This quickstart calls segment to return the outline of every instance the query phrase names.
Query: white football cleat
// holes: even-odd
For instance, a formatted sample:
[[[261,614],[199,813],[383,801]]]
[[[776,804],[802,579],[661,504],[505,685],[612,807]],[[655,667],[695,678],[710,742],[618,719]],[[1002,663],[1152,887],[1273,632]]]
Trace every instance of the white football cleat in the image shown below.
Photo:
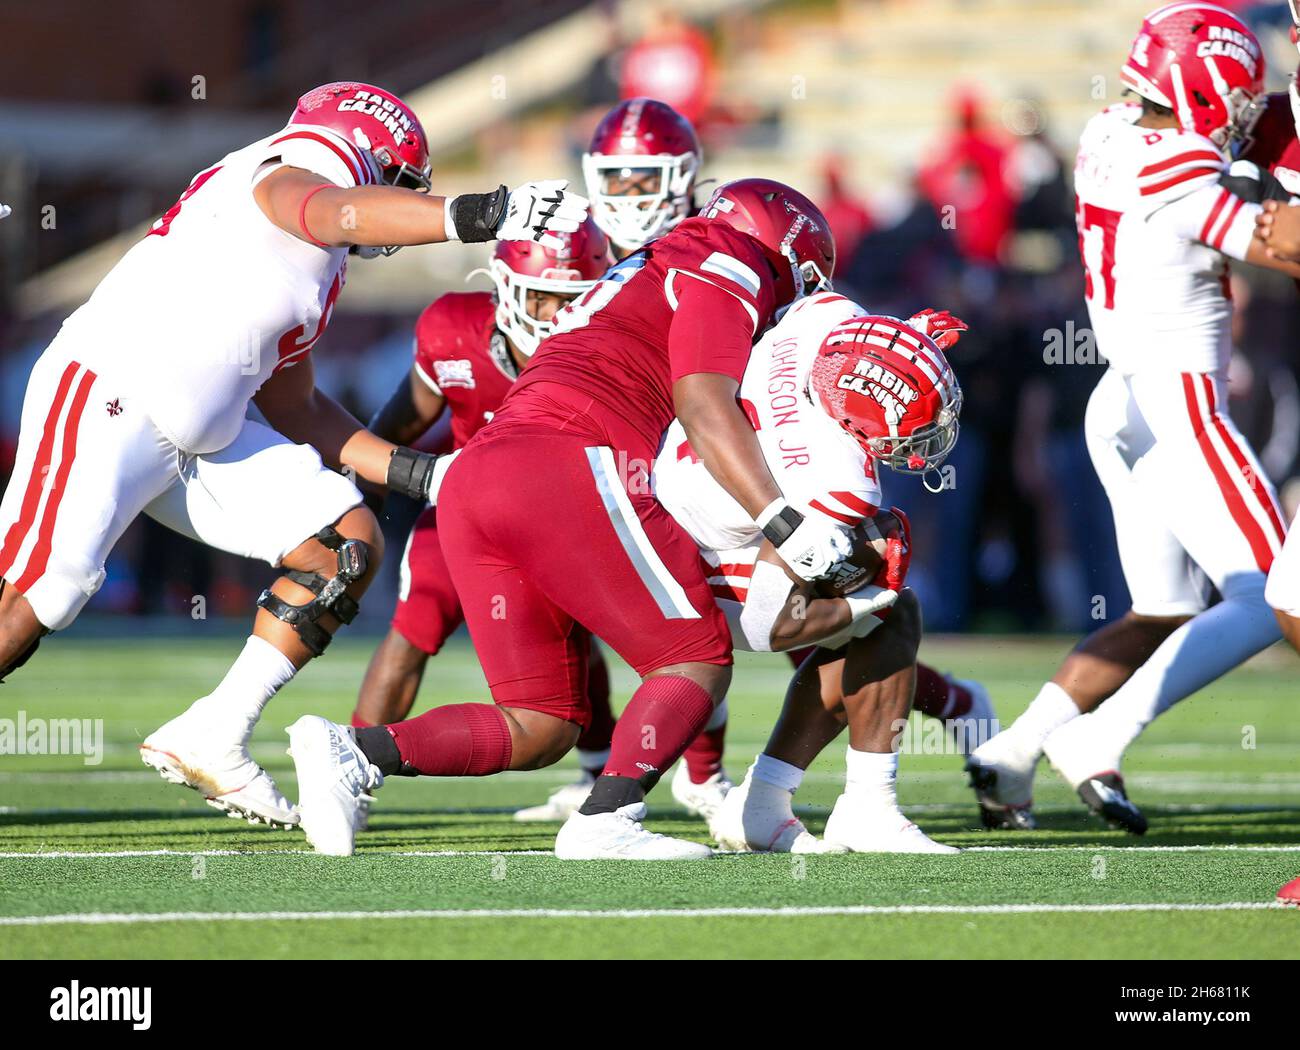
[[[714,856],[710,847],[692,841],[677,839],[648,831],[640,824],[647,812],[645,802],[624,806],[614,812],[586,815],[576,812],[569,817],[558,833],[555,845],[555,857],[566,860],[698,860]]]
[[[966,770],[980,806],[982,822],[985,828],[992,830],[1034,830],[1037,826],[1032,814],[1032,794],[1034,774],[1042,753],[1023,743],[1013,728],[999,733],[978,747],[967,759]]]
[[[210,727],[194,718],[181,715],[165,724],[147,737],[139,747],[140,758],[170,783],[191,788],[201,793],[210,805],[237,819],[246,819],[250,824],[265,823],[275,827],[291,828],[299,823],[298,811],[281,793],[268,773],[252,759],[245,744],[214,745]]]
[[[682,761],[678,765],[671,782],[670,789],[672,797],[692,815],[702,817],[706,822],[711,821],[720,809],[727,794],[733,787],[725,772],[721,770],[702,783],[696,784],[690,778],[686,763]]]
[[[760,782],[756,783],[748,773],[743,782],[729,791],[716,814],[709,822],[711,834],[723,849],[739,852],[815,853],[833,851],[813,836],[793,813],[791,792]]]
[[[562,786],[552,793],[543,804],[518,810],[514,815],[514,820],[522,822],[561,822],[566,820],[585,803],[595,781],[594,778],[584,772],[580,780]]]
[[[287,729],[290,740],[289,754],[293,757],[298,776],[300,824],[310,844],[320,853],[332,856],[351,856],[353,851],[362,799],[369,791],[383,784],[383,776],[358,748],[351,729],[317,716],[304,716]]]
[[[826,844],[857,853],[957,854],[959,849],[936,842],[927,836],[895,806],[882,807],[879,803],[867,803],[843,793],[837,800],[826,825],[824,837]]]
[[[1044,752],[1055,769],[1068,781],[1091,812],[1105,820],[1110,826],[1137,835],[1144,835],[1148,828],[1148,821],[1138,806],[1128,798],[1120,769],[1124,748],[1120,740],[1094,714],[1084,714],[1059,727],[1050,734],[1044,744]]]

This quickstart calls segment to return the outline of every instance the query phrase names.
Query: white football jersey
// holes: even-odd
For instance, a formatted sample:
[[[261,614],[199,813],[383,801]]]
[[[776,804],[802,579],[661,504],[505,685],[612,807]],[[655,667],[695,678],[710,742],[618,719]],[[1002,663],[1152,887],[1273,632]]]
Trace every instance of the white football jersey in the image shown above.
[[[179,200],[104,278],[88,301],[65,321],[63,336],[77,340],[80,359],[98,372],[124,384],[143,405],[160,431],[183,451],[199,454],[223,449],[239,434],[250,399],[271,375],[302,360],[325,329],[344,280],[346,248],[321,248],[288,234],[270,222],[254,201],[254,185],[281,165],[305,168],[341,187],[375,184],[380,176],[370,155],[326,128],[293,125],[231,154],[196,176]]]
[[[820,293],[799,301],[755,346],[740,385],[739,401],[754,428],[768,466],[787,500],[806,515],[824,515],[849,527],[876,513],[882,497],[873,460],[813,401],[807,384],[812,365],[826,336],[843,321],[869,312],[840,294]],[[692,451],[680,422],[673,420],[652,472],[655,496],[694,539],[711,571],[709,581],[719,602],[743,602],[762,539],[761,531],[740,504],[718,483]]]
[[[1087,279],[1086,297],[1098,351],[1122,374],[1151,370],[1175,372],[1212,372],[1227,366],[1231,307],[1227,283],[1227,258],[1244,259],[1260,207],[1242,200],[1218,183],[1229,161],[1208,138],[1178,129],[1149,130],[1136,125],[1142,109],[1133,103],[1110,106],[1091,119],[1082,134],[1075,172],[1079,242]]]

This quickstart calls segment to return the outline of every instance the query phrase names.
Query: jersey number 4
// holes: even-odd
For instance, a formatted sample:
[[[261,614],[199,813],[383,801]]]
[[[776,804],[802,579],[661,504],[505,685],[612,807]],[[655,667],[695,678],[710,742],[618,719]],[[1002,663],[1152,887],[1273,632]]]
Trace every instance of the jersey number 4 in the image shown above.
[[[1114,309],[1115,291],[1115,278],[1114,274],[1116,235],[1122,213],[1080,201],[1076,213],[1080,256],[1085,269],[1086,297],[1092,301],[1095,295],[1093,268],[1090,264],[1086,247],[1088,239],[1086,235],[1089,229],[1101,228],[1101,245],[1099,273],[1104,294],[1104,308]]]

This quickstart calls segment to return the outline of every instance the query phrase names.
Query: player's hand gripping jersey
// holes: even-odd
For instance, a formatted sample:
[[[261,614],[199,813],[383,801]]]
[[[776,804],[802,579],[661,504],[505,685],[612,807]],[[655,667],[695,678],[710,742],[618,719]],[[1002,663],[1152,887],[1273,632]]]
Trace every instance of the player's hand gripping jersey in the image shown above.
[[[1214,372],[1227,365],[1230,305],[1227,289],[1227,258],[1245,259],[1260,205],[1248,202],[1221,182],[1229,163],[1211,139],[1178,129],[1149,130],[1135,125],[1142,108],[1131,104],[1113,105],[1091,119],[1082,134],[1075,172],[1080,250],[1087,273],[1086,294],[1091,323],[1100,352],[1120,372]]]
[[[251,191],[260,180],[283,165],[302,168],[345,188],[378,183],[380,176],[370,155],[328,129],[296,124],[229,155],[195,177],[183,195],[105,277],[89,300],[66,320],[60,338],[75,339],[83,363],[101,375],[113,377],[135,392],[159,430],[182,451],[199,455],[227,447],[239,433],[250,398],[275,371],[292,366],[308,354],[324,330],[344,281],[347,248],[318,247],[278,229],[260,210]]]

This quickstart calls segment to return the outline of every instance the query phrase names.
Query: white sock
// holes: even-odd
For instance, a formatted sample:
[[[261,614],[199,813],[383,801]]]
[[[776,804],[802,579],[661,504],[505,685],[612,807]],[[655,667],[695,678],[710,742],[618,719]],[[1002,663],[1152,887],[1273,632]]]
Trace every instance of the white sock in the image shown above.
[[[759,782],[784,791],[792,795],[801,784],[805,771],[793,765],[761,753],[750,768],[749,775],[752,782]]]
[[[1126,747],[1160,714],[1230,671],[1281,637],[1281,630],[1273,614],[1262,598],[1262,582],[1259,587],[1225,600],[1186,622],[1169,636],[1131,678],[1093,713],[1094,726]]]
[[[1079,709],[1067,692],[1055,682],[1045,683],[1031,704],[1014,722],[1007,731],[1035,754],[1041,753],[1044,741],[1056,729],[1080,715]]]
[[[296,669],[289,659],[270,643],[257,636],[251,636],[222,681],[212,693],[196,701],[186,713],[199,715],[210,722],[217,734],[229,732],[231,743],[246,744],[265,705],[274,694],[294,677]],[[219,738],[213,743],[226,743]]]
[[[897,807],[896,784],[899,762],[898,752],[879,753],[854,750],[851,746],[846,749],[846,776],[845,795],[887,808]]]
[[[712,715],[706,725],[704,731],[714,731],[726,725],[728,718],[727,700],[724,698],[716,707]]]

